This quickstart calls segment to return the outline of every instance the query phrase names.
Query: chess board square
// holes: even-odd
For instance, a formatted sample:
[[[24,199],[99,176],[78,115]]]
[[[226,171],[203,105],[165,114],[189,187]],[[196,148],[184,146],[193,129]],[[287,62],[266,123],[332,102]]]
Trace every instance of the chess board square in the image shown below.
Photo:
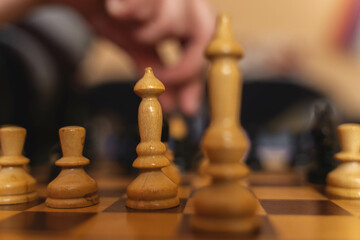
[[[72,235],[78,237],[78,239],[87,239],[89,235],[94,239],[176,239],[176,231],[181,221],[182,214],[165,214],[157,212],[149,213],[116,213],[104,212],[106,213],[99,214],[75,228],[71,232]]]
[[[308,200],[326,200],[327,198],[314,189],[308,186],[301,186],[299,187],[252,187],[251,189],[252,191],[258,199],[287,199]]]
[[[195,213],[194,204],[194,200],[192,197],[190,200],[189,198],[186,204],[185,208],[183,212],[185,214],[193,214]],[[259,215],[266,215],[266,212],[258,200],[256,200],[257,207],[256,214]]]
[[[334,203],[340,207],[344,209],[349,212],[355,216],[360,216],[360,200],[346,200],[343,199],[339,200],[330,200]]]
[[[45,203],[43,203],[28,209],[25,211],[40,212],[101,212],[103,211],[110,206],[120,198],[108,197],[100,197],[100,200],[98,204],[91,206],[82,208],[66,209],[61,209],[51,208],[47,207]]]
[[[256,210],[256,214],[259,215],[265,215],[267,214],[265,210],[258,199],[256,199],[257,208]]]
[[[260,202],[263,207],[268,214],[279,215],[350,215],[349,213],[330,201],[326,200],[269,200],[260,200]]]
[[[0,222],[0,230],[29,231],[66,231],[71,229],[77,225],[87,220],[96,215],[96,213],[80,213],[58,212],[28,212],[27,211],[14,215]]]
[[[183,186],[179,188],[178,196],[181,198],[189,198],[192,191],[192,188],[189,186],[183,187]]]
[[[300,240],[307,239],[328,240],[332,239],[333,240],[356,240],[360,239],[360,219],[352,216],[311,216],[307,215],[297,216],[296,217],[287,215],[272,215],[268,216],[278,236],[278,239],[296,239]]]
[[[156,212],[157,213],[182,213],[184,210],[187,200],[188,199],[180,198],[180,205],[176,207],[167,209],[159,210],[139,210],[128,208],[126,206],[126,200],[125,198],[121,198],[110,206],[111,207],[106,208],[103,212],[126,212],[131,213],[129,212],[138,213],[142,213],[147,212],[152,213]]]
[[[186,214],[194,214],[195,211],[194,206],[194,200],[195,199],[192,198],[188,199],[185,207],[183,213]]]
[[[0,205],[0,211],[23,211],[33,207],[44,202],[45,202],[45,198],[40,198],[36,200],[26,203],[19,204],[5,205]]]
[[[21,211],[0,211],[0,221],[16,214],[21,213]]]
[[[300,178],[295,175],[296,174],[289,172],[291,173],[285,172],[287,173],[275,172],[252,172],[252,173],[249,177],[249,181],[251,186],[300,186],[304,185]]]
[[[247,235],[243,235],[223,234],[225,233],[220,234],[208,233],[196,231],[191,227],[191,219],[192,215],[188,214],[185,214],[182,219],[180,226],[179,226],[177,235],[179,236],[179,239],[221,239],[225,240],[240,239],[252,240],[269,239],[274,239],[275,235],[274,229],[267,216],[258,216],[260,223],[261,227],[257,233]]]

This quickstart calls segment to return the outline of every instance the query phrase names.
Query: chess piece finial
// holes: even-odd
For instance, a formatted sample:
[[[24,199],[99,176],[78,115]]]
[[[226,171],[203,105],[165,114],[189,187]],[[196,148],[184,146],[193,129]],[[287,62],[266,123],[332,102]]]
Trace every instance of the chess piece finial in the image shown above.
[[[55,165],[62,167],[60,174],[48,185],[47,190],[48,197],[46,200],[46,206],[54,208],[75,208],[91,206],[99,202],[97,183],[87,174],[83,168],[83,166],[87,165],[91,162],[82,155],[85,139],[85,130],[83,127],[75,126],[67,126],[69,127],[64,127],[59,130],[60,139],[63,157],[56,161]]]
[[[26,131],[24,128],[15,126],[9,126],[0,128],[0,143],[3,154],[0,158],[0,165],[2,166],[0,170],[0,204],[3,205],[29,202],[37,199],[38,195],[36,191],[36,180],[26,172],[23,166],[29,163],[29,159],[22,155],[26,135]]]
[[[328,174],[327,179],[327,184],[326,189],[327,193],[331,195],[349,198],[360,198],[360,124],[343,124],[338,127],[338,132],[340,143],[341,148],[341,152],[335,154],[335,158],[341,162],[339,166],[334,170]]]
[[[133,163],[133,167],[141,169],[141,171],[137,178],[128,186],[127,191],[128,198],[125,206],[136,209],[162,209],[174,207],[180,204],[177,196],[178,186],[163,173],[161,169],[169,165],[169,161],[165,156],[166,147],[161,141],[162,121],[163,117],[160,103],[157,98],[165,91],[164,85],[155,77],[151,68],[146,68],[143,78],[138,81],[134,88],[135,93],[142,98],[139,108],[138,116],[140,136],[141,140],[136,149],[138,156]]]
[[[254,231],[258,226],[258,220],[255,215],[256,207],[256,201],[253,195],[246,189],[239,184],[239,180],[244,178],[249,172],[248,168],[240,161],[243,157],[249,145],[244,134],[240,124],[241,75],[238,66],[238,60],[242,55],[241,47],[235,42],[231,31],[230,20],[227,15],[223,14],[218,17],[217,28],[214,39],[209,45],[206,51],[207,56],[211,62],[208,81],[211,113],[211,123],[204,135],[202,143],[203,150],[209,161],[206,171],[212,178],[212,184],[198,191],[194,198],[195,214],[191,220],[192,227],[197,230],[201,231],[221,233],[248,233]]]
[[[215,35],[213,39],[210,43],[205,52],[206,56],[209,58],[218,57],[222,55],[232,56],[236,58],[239,58],[243,56],[243,51],[240,45],[235,41],[231,27],[231,22],[230,17],[226,14],[222,14],[218,16],[217,25]]]

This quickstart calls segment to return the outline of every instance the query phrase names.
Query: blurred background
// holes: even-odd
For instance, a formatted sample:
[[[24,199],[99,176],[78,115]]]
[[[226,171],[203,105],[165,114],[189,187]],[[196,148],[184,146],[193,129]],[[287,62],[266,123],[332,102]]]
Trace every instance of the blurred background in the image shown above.
[[[243,91],[241,121],[252,143],[247,162],[254,169],[282,170],[291,166],[304,166],[310,169],[309,174],[315,181],[335,166],[332,156],[338,149],[336,126],[343,122],[360,122],[360,0],[332,0],[322,1],[300,0],[247,1],[243,0],[204,1],[215,15],[224,11],[231,16],[235,38],[244,47],[244,56],[239,65],[243,73],[244,86]],[[107,160],[121,165],[126,173],[132,171],[131,163],[136,157],[135,148],[139,141],[137,125],[137,110],[140,99],[131,90],[141,74],[128,49],[123,49],[110,38],[93,30],[94,21],[67,1],[49,2],[32,0],[22,5],[0,3],[0,57],[0,124],[15,124],[25,127],[28,132],[24,153],[31,159],[31,165],[49,164],[59,156],[58,129],[66,125],[81,125],[87,128],[85,155],[95,162]],[[202,134],[208,124],[208,106],[205,95],[201,99],[199,109],[193,114],[185,114],[179,109],[165,112],[163,138],[175,152],[175,162],[183,169],[195,169],[201,157],[199,146]],[[155,43],[156,51],[166,66],[174,66],[181,57],[182,42],[175,38],[165,37]],[[312,176],[311,169],[316,169],[316,174]],[[206,80],[206,73],[201,76]]]

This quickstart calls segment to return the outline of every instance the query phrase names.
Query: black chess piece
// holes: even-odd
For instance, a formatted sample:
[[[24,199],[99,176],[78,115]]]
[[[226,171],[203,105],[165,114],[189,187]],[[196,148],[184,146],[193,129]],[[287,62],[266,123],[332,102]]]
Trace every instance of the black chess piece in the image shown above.
[[[309,182],[317,184],[326,184],[326,177],[329,172],[335,168],[337,164],[333,157],[335,153],[338,149],[338,144],[336,132],[337,121],[335,117],[334,112],[330,104],[326,102],[321,102],[314,105],[314,116],[312,125],[310,133],[313,139],[313,150],[311,153],[311,162],[307,176]]]

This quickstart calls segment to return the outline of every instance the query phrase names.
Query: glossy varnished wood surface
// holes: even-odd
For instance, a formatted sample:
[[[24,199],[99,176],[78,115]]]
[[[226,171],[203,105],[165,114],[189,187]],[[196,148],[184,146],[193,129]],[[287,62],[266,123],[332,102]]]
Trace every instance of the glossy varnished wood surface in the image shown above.
[[[125,205],[134,209],[162,209],[171,208],[179,205],[179,198],[177,197],[178,185],[171,180],[161,169],[170,165],[169,159],[165,156],[166,148],[165,144],[161,142],[162,120],[162,108],[157,98],[166,90],[161,81],[155,77],[152,68],[149,67],[145,69],[144,76],[135,84],[134,91],[142,100],[139,106],[138,115],[138,121],[140,137],[141,140],[136,149],[138,156],[133,163],[133,167],[137,168],[141,171],[135,180],[127,187],[127,194],[128,198]]]
[[[122,177],[118,174],[97,174],[98,170],[90,173],[97,180],[99,187],[100,203],[90,207],[74,209],[55,209],[46,207],[44,200],[46,194],[45,185],[39,185],[38,191],[40,196],[40,201],[0,207],[0,239],[7,239],[125,239],[281,239],[327,239],[342,240],[359,239],[360,235],[360,201],[336,197],[330,197],[326,195],[323,187],[309,185],[304,181],[302,176],[293,172],[277,173],[253,173],[250,177],[250,190],[256,198],[257,208],[256,216],[260,222],[260,229],[257,234],[243,237],[228,235],[218,235],[195,232],[191,229],[190,220],[194,212],[193,194],[197,191],[194,187],[200,179],[193,174],[185,174],[179,191],[180,205],[174,208],[153,211],[129,209],[125,206],[126,198],[125,194],[127,185],[132,181],[132,177]]]

